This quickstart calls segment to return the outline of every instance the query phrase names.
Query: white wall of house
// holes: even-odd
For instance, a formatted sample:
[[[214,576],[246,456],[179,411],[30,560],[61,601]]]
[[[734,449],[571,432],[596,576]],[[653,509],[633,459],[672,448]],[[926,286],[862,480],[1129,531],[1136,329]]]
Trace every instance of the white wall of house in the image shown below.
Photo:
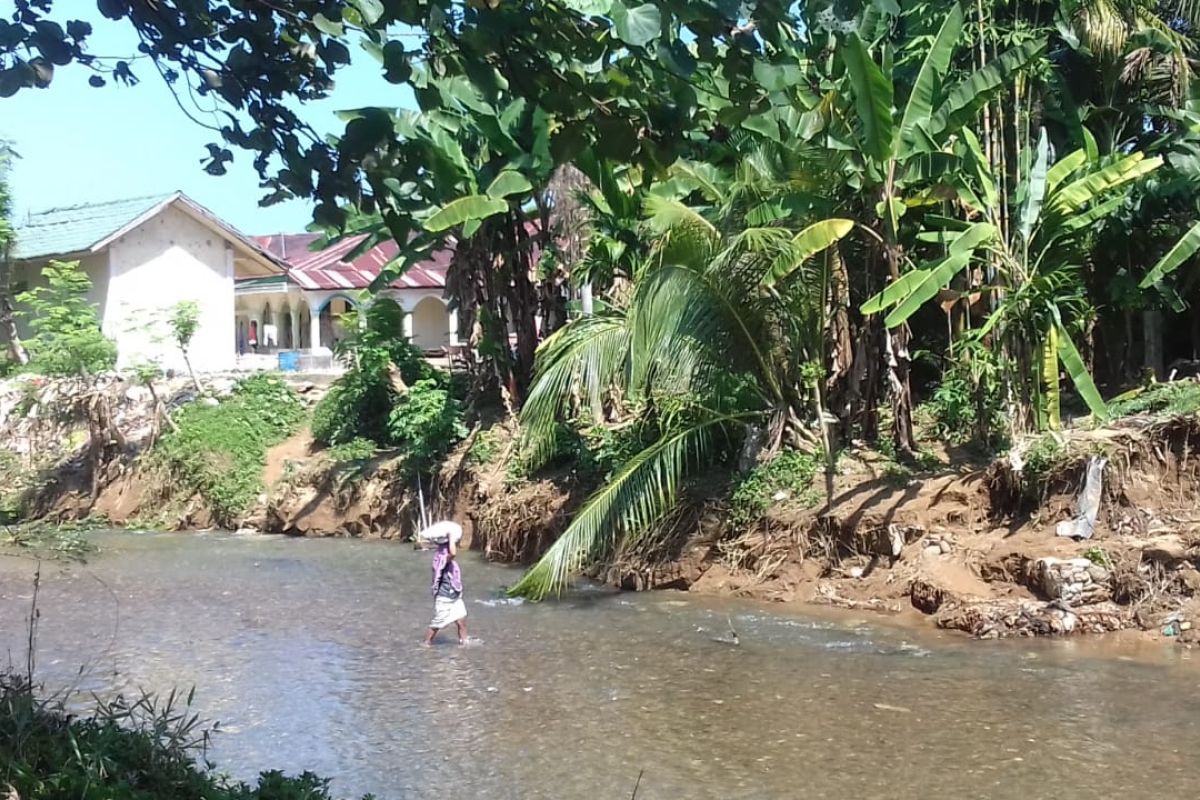
[[[177,208],[169,207],[112,243],[107,250],[108,280],[103,319],[104,333],[118,342],[119,368],[150,359],[169,369],[183,369],[183,359],[171,338],[166,319],[169,309],[182,300],[193,300],[200,306],[200,323],[189,352],[193,367],[201,371],[230,369],[235,365],[234,278],[233,253],[227,241]]]

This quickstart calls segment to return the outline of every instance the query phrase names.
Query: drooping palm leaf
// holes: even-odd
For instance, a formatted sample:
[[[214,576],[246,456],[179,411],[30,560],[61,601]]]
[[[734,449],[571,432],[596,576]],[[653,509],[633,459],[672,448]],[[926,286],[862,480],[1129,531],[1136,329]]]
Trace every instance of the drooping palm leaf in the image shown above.
[[[1096,418],[1102,420],[1107,418],[1108,410],[1089,372],[1072,340],[1069,332],[1063,324],[1058,307],[1051,309],[1055,325],[1057,329],[1056,342],[1059,358],[1080,395]]]
[[[535,362],[535,378],[521,412],[522,438],[522,454],[531,468],[538,468],[554,454],[559,420],[567,416],[568,406],[576,396],[584,407],[594,410],[599,408],[610,390],[628,385],[630,333],[627,317],[619,312],[581,317],[558,330],[539,346]]]
[[[609,551],[620,537],[631,539],[651,529],[674,504],[680,484],[690,468],[710,458],[715,440],[723,431],[759,418],[757,412],[708,414],[666,433],[657,441],[636,455],[613,475],[609,482],[590,497],[552,547],[509,591],[510,595],[539,599],[561,592],[573,574],[577,573],[590,559]]]

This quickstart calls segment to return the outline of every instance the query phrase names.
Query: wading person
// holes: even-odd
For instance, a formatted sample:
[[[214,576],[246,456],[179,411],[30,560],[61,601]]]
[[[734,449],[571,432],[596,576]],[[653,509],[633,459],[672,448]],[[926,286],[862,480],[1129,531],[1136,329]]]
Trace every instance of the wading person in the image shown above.
[[[460,645],[467,644],[466,607],[462,598],[463,588],[461,572],[456,559],[457,543],[453,537],[448,537],[447,541],[439,544],[432,563],[432,591],[434,598],[434,615],[423,642],[426,646],[431,645],[438,632],[452,623],[456,625]]]

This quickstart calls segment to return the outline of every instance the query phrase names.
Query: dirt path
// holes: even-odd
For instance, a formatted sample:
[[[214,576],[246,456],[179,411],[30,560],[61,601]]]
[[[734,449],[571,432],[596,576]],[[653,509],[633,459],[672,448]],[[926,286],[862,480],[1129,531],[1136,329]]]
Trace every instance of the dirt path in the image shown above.
[[[269,488],[275,485],[283,475],[288,463],[292,461],[302,461],[310,456],[313,443],[311,432],[305,427],[285,441],[271,448],[267,451],[263,477],[264,485]]]

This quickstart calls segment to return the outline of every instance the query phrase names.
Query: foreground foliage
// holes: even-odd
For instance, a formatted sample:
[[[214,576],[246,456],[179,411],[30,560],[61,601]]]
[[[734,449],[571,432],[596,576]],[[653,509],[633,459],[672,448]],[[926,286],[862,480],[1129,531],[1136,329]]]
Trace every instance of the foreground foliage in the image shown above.
[[[163,698],[148,694],[102,701],[84,713],[68,710],[69,696],[41,696],[27,677],[10,672],[0,675],[0,789],[21,800],[56,800],[60,798],[118,798],[132,800],[330,800],[329,781],[307,772],[293,778],[276,771],[262,773],[253,785],[220,777],[203,758],[210,734],[191,709],[192,695],[170,694]]]
[[[27,320],[33,335],[25,344],[30,358],[28,369],[45,375],[89,375],[112,369],[115,365],[117,354],[115,343],[102,334],[98,310],[88,297],[93,284],[77,262],[52,261],[41,271],[47,285],[35,287],[16,296],[21,309],[16,313]]]
[[[281,378],[268,373],[261,373],[245,379],[236,386],[230,396],[213,405],[202,398],[181,409],[175,417],[177,428],[162,437],[150,455],[151,462],[163,468],[185,495],[199,495],[220,524],[234,524],[262,490],[262,474],[268,448],[282,441],[295,431],[305,414],[302,402]]]

